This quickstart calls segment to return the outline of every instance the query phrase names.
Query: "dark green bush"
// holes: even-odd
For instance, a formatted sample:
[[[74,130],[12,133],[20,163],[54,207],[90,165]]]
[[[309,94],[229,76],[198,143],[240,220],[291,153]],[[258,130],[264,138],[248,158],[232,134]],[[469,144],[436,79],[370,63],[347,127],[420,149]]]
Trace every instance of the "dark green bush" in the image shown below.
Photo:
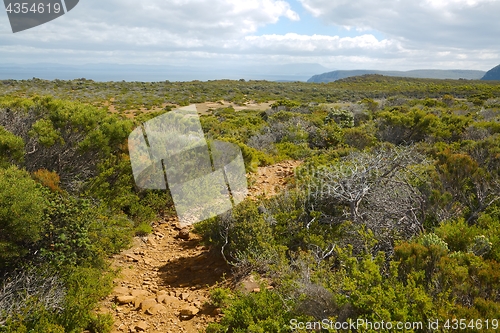
[[[48,203],[45,197],[41,186],[34,181],[26,171],[21,170],[14,166],[12,166],[7,169],[0,169],[0,267],[11,264],[28,254],[33,250],[34,244],[42,239],[44,232],[46,232],[44,222],[44,213],[48,207]]]

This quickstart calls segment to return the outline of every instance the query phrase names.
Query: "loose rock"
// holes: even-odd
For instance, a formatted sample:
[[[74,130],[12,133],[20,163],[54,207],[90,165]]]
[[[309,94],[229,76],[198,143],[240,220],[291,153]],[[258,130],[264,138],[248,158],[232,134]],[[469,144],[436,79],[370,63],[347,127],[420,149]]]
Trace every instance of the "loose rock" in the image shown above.
[[[183,317],[192,317],[199,313],[199,309],[193,306],[188,306],[186,307],[181,309],[180,311],[180,315]]]
[[[135,330],[138,331],[146,331],[148,329],[149,325],[145,321],[141,321],[137,323],[136,323],[134,327]]]
[[[119,287],[115,287],[113,291],[113,294],[117,296],[122,296],[129,295],[129,289],[125,287],[117,286]]]
[[[167,310],[164,305],[159,304],[157,304],[151,307],[146,310],[146,313],[150,315],[163,314],[167,312]]]
[[[179,301],[176,297],[165,295],[164,297],[162,296],[158,296],[158,299],[162,298],[162,303],[167,304],[174,304],[179,302]]]
[[[132,303],[136,300],[136,297],[132,296],[120,295],[121,296],[117,296],[116,299],[117,303],[121,305]]]
[[[152,298],[148,298],[150,299],[143,300],[140,305],[140,308],[145,311],[151,308],[156,305],[157,305],[157,303],[156,299]]]
[[[179,231],[178,236],[178,237],[185,240],[189,240],[190,236],[189,229],[187,228],[183,228]]]
[[[149,292],[145,290],[132,290],[130,294],[133,296],[138,297],[145,297],[149,296]]]

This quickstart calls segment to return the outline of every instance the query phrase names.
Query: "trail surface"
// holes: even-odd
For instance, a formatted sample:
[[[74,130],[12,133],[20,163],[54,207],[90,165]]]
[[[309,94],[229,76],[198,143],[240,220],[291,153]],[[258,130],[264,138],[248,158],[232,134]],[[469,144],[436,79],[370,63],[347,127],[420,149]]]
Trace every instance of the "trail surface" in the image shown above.
[[[120,269],[120,275],[114,280],[115,287],[111,295],[101,302],[99,312],[112,314],[115,322],[112,333],[133,332],[162,333],[174,333],[181,332],[192,333],[203,332],[208,323],[219,320],[221,315],[219,309],[209,305],[209,294],[211,289],[219,283],[231,280],[231,269],[223,260],[220,255],[214,254],[200,243],[201,238],[185,228],[181,230],[175,217],[155,223],[153,233],[147,237],[136,237],[131,248],[112,258],[112,267]],[[300,161],[287,161],[270,166],[259,168],[256,174],[250,176],[250,199],[254,200],[262,196],[268,197],[276,194],[285,187],[293,173],[293,169],[300,164]],[[245,281],[244,288],[251,291],[256,285],[250,281]]]

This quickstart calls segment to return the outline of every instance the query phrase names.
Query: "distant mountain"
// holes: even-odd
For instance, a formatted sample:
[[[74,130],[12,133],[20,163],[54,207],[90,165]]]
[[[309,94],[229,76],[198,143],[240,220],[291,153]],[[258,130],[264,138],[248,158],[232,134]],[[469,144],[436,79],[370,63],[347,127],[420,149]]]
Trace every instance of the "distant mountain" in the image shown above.
[[[500,65],[499,65],[486,72],[486,73],[482,78],[481,80],[500,80]]]
[[[473,70],[443,70],[425,69],[423,70],[397,71],[360,70],[338,70],[317,75],[312,76],[307,82],[319,83],[323,82],[325,83],[334,81],[348,77],[365,75],[368,74],[376,74],[388,76],[406,77],[415,78],[446,79],[471,79],[478,80],[485,75],[485,71]]]

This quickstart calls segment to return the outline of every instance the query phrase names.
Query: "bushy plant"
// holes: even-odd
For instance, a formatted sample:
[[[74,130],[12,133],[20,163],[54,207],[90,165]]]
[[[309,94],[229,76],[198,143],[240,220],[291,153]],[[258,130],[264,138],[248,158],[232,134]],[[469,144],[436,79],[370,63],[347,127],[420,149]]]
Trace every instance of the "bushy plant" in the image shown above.
[[[2,126],[0,126],[0,167],[8,167],[11,163],[21,164],[24,159],[24,142],[22,138],[15,135],[8,131]]]
[[[350,128],[354,127],[354,116],[351,111],[341,109],[339,108],[332,108],[329,112],[325,119],[325,124],[329,123],[333,121],[334,122],[341,128]]]
[[[0,264],[4,265],[15,262],[30,252],[33,248],[35,243],[41,240],[45,231],[44,228],[44,217],[45,211],[48,207],[48,203],[40,186],[30,177],[29,173],[14,166],[12,166],[7,169],[0,169]]]
[[[224,316],[219,324],[209,324],[206,330],[207,333],[220,333],[229,331],[236,332],[277,333],[290,332],[290,320],[294,317],[291,311],[285,309],[290,308],[290,304],[286,304],[286,301],[282,299],[278,293],[262,288],[261,292],[245,294],[238,294],[230,301],[228,306],[223,309]]]

